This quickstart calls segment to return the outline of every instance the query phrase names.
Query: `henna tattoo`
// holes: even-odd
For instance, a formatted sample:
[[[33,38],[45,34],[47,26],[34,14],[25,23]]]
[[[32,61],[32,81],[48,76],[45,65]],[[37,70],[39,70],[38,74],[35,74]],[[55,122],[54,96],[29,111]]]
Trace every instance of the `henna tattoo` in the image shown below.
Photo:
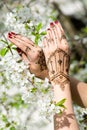
[[[53,41],[53,37],[52,39],[48,39],[48,42],[52,42]]]
[[[49,77],[50,75],[50,81],[54,81],[55,83],[59,83],[62,89],[64,89],[64,85],[68,82],[69,82],[68,70],[69,70],[69,63],[70,59],[69,54],[68,54],[64,51],[60,49],[58,49],[53,53],[51,54],[47,61],[47,65],[49,69],[50,67]],[[58,55],[59,57],[59,59],[55,57]],[[55,59],[53,62],[54,57]]]
[[[60,58],[58,61],[58,62],[61,66],[62,61]]]
[[[26,57],[27,55],[27,57],[30,62],[30,58],[28,54],[28,51],[31,50],[30,47],[26,46],[25,51],[24,50]]]
[[[34,62],[40,66],[40,70],[42,71],[47,69],[45,58],[43,51],[43,50],[40,51],[39,49],[38,52],[39,53],[37,62]],[[31,60],[29,56],[28,55],[28,51],[31,50],[28,46],[27,46],[25,50],[25,54],[26,54],[29,61]],[[32,50],[33,53],[36,51]]]
[[[41,51],[43,50],[39,51],[39,57],[37,62],[35,63],[38,64],[40,65],[40,70],[42,71],[47,69],[45,58],[43,51]]]
[[[27,54],[29,49],[30,51],[31,49],[27,46],[25,49],[25,53]]]
[[[65,34],[62,34],[61,39],[59,40],[65,39],[66,41],[66,37]]]
[[[52,62],[54,61],[50,61],[50,62],[52,69],[52,74],[56,73],[55,72],[53,69],[53,67]]]

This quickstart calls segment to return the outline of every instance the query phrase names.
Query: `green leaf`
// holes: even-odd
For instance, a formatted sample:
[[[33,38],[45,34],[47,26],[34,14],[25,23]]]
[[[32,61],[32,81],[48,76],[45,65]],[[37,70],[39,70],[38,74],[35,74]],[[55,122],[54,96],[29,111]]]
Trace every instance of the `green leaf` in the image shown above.
[[[47,34],[46,31],[44,31],[39,34],[41,35],[46,35]]]
[[[37,34],[35,32],[31,32],[33,33],[31,34],[35,36]]]
[[[59,106],[64,108],[66,107],[62,104],[64,104],[66,100],[65,98],[59,101],[59,102],[55,104],[55,106]]]
[[[21,95],[19,94],[17,94],[13,97],[14,101],[9,103],[9,105],[12,107],[16,107],[14,108],[19,109],[22,104],[23,106],[24,102],[22,99]]]
[[[4,128],[0,128],[0,130],[4,130]]]
[[[87,27],[83,28],[80,30],[84,33],[87,33]]]
[[[5,95],[3,95],[1,99],[3,103],[4,102],[7,100],[7,99]]]
[[[35,28],[38,33],[42,27],[42,23],[40,23],[35,27],[37,28]]]
[[[0,50],[0,54],[1,56],[5,56],[6,54],[9,50],[9,49],[5,47],[6,48],[4,48]]]
[[[0,41],[1,41],[6,44],[8,45],[8,42],[4,40],[1,39]]]
[[[31,91],[33,93],[35,93],[37,90],[37,88],[32,88]]]
[[[21,63],[22,61],[22,59],[20,59],[16,61],[18,62],[16,63]]]
[[[9,130],[15,130],[17,129],[13,126],[9,128],[11,129]]]
[[[49,90],[49,88],[45,89],[41,89],[41,90],[45,95]]]
[[[52,21],[56,21],[56,17],[54,16],[52,16],[48,17],[52,19]]]
[[[7,122],[5,126],[8,127],[12,124],[11,123]]]
[[[2,115],[2,121],[7,122],[8,122],[7,117],[4,115]]]
[[[12,47],[13,50],[16,50],[16,47]]]
[[[38,40],[39,42],[40,35],[36,35],[35,40],[36,45],[38,45]]]
[[[13,45],[13,43],[11,43],[10,42],[9,47],[12,47]]]
[[[26,22],[25,27],[25,29],[28,30],[29,28],[28,24]]]

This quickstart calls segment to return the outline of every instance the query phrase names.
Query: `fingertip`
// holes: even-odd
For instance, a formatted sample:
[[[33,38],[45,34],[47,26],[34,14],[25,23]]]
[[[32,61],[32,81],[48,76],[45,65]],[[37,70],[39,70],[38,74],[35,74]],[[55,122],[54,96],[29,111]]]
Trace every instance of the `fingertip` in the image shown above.
[[[59,21],[57,20],[53,22],[56,24],[59,24]]]
[[[17,34],[13,32],[9,32],[13,35],[15,35]]]
[[[54,25],[54,23],[52,21],[50,24],[50,27],[53,27]]]
[[[46,46],[47,40],[46,35],[43,40],[43,50]]]
[[[50,30],[50,28],[47,28],[47,30]]]
[[[11,33],[8,33],[7,37],[9,38],[13,38],[12,37]]]

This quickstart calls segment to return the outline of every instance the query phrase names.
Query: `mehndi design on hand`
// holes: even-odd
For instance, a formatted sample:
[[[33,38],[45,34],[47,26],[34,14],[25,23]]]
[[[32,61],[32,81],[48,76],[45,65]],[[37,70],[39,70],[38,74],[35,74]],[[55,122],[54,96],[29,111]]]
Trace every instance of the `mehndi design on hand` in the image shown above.
[[[65,88],[65,84],[69,82],[69,75],[68,77],[70,63],[69,48],[66,38],[66,37],[62,28],[60,24],[61,23],[56,22],[58,23],[55,23],[51,25],[50,24],[50,29],[47,30],[47,34],[45,38],[44,37],[43,45],[44,43],[44,48],[43,48],[46,60],[47,67],[48,67],[50,82],[53,84],[60,84],[60,86],[63,90]]]
[[[50,70],[49,71],[50,81],[54,81],[56,85],[56,83],[59,83],[61,85],[62,89],[64,88],[64,84],[65,84],[69,81],[68,70],[69,72],[69,67],[70,57],[66,52],[61,49],[57,49],[56,51],[55,49],[55,52],[51,54],[47,61],[47,65]]]
[[[40,67],[40,71],[43,71],[47,69],[45,58],[44,54],[42,49],[40,47],[40,50],[37,50],[38,56],[37,61],[35,61],[35,64],[38,64]],[[28,51],[32,50],[28,47],[26,47],[26,51],[25,51],[29,61],[30,61],[30,57],[28,55]],[[33,55],[35,53],[34,49],[33,51]],[[35,48],[35,47],[34,46],[34,48]],[[36,48],[37,48],[37,47],[36,46]]]
[[[34,63],[36,63],[36,64],[40,65],[40,69],[41,71],[46,70],[47,70],[47,67],[44,54],[42,49],[40,52],[39,50],[38,61]]]

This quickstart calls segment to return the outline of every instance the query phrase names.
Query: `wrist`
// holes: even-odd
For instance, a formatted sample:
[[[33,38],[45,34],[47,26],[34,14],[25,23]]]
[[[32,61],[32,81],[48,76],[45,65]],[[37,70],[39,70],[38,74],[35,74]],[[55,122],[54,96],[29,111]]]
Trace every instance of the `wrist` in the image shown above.
[[[48,70],[43,70],[45,71],[40,72],[40,74],[36,74],[36,77],[40,78],[44,80],[46,78],[50,79],[49,78]]]
[[[52,80],[50,80],[52,85],[55,87],[57,85],[62,86],[60,87],[64,88],[64,85],[69,84],[70,84],[70,80],[68,75],[64,76],[65,75],[58,75],[57,77]]]

